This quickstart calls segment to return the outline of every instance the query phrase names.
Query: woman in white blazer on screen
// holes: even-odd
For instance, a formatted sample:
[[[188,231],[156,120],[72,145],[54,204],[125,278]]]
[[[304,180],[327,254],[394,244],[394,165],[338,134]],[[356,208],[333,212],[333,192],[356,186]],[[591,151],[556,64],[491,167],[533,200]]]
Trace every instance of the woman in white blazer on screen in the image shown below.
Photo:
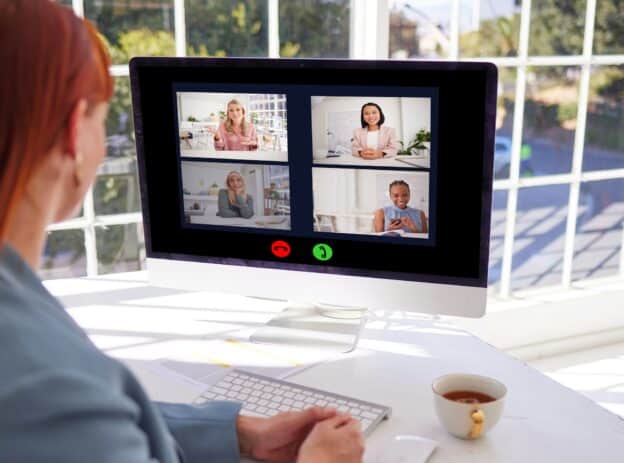
[[[352,142],[352,155],[367,159],[377,159],[396,155],[398,148],[398,144],[395,129],[383,125],[385,121],[385,117],[381,108],[377,103],[370,102],[364,104],[361,109],[361,127],[354,131]]]

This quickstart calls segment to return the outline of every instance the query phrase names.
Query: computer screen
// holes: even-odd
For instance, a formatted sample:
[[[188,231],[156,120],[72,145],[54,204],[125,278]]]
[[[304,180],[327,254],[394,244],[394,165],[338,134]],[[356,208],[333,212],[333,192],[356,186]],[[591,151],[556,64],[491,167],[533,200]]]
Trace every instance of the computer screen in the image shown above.
[[[313,299],[327,303],[472,316],[480,316],[485,309],[496,101],[496,67],[487,63],[401,62],[381,61],[184,58],[135,58],[130,63],[140,180],[150,279],[173,286],[205,288],[254,296]]]

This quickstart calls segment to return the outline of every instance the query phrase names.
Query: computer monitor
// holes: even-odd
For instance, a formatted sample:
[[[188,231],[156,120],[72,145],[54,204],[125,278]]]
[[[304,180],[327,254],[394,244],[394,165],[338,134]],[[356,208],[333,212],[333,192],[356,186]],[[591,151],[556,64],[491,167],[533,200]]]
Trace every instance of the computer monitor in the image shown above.
[[[486,299],[497,81],[497,68],[490,63],[446,62],[196,58],[134,58],[130,64],[130,72],[149,277],[156,285],[313,302],[323,307],[359,307],[476,317],[484,314]]]

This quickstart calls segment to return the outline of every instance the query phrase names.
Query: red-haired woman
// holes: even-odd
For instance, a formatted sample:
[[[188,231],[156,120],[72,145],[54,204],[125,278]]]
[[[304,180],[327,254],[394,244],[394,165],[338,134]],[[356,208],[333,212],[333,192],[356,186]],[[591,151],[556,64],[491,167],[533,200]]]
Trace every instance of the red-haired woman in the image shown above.
[[[71,217],[78,209],[105,153],[105,117],[114,86],[108,71],[110,60],[94,28],[67,8],[48,0],[0,0],[0,225],[0,446],[0,461],[15,463],[62,462],[67,463],[100,463],[177,462],[179,457],[189,462],[238,462],[241,452],[268,461],[359,461],[363,446],[356,422],[347,416],[319,408],[262,419],[238,416],[240,404],[216,401],[200,408],[184,405],[152,403],[131,373],[120,363],[100,352],[41,283],[35,274],[44,246],[47,225]]]

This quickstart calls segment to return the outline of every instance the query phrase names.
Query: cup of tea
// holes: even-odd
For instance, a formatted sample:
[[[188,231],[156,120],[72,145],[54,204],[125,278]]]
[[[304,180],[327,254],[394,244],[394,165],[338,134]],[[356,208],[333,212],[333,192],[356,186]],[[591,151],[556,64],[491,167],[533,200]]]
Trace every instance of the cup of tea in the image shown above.
[[[438,378],[432,383],[435,410],[440,421],[450,434],[463,439],[478,439],[496,425],[502,415],[507,389],[502,383],[492,378],[471,374],[450,374]]]

